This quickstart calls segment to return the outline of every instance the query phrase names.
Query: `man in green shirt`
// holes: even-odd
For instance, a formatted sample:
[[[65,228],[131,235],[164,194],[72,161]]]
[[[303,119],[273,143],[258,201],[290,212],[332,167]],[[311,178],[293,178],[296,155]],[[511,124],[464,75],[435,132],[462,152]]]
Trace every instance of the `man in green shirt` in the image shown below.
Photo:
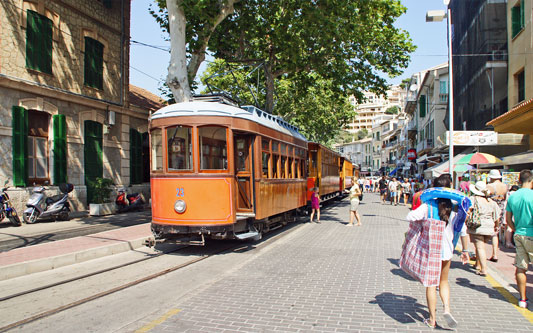
[[[528,302],[526,294],[526,273],[528,268],[528,264],[533,261],[533,191],[532,187],[533,183],[533,173],[529,170],[522,170],[519,177],[519,181],[521,185],[521,189],[509,196],[506,211],[506,220],[508,225],[515,233],[514,237],[516,248],[515,266],[516,268],[516,279],[520,296],[519,307],[524,308],[528,308]]]

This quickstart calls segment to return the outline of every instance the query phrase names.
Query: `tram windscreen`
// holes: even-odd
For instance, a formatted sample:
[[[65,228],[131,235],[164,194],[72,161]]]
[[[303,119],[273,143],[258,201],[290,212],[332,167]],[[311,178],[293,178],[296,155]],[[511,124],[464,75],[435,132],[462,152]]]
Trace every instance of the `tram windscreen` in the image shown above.
[[[163,171],[163,151],[162,132],[161,128],[152,130],[150,135],[151,137],[151,151],[152,159],[151,157],[152,165],[152,171]]]
[[[192,140],[191,142],[192,133],[191,128],[179,126],[177,127],[167,128],[167,135],[168,145],[167,149],[168,159],[168,170],[192,170]]]
[[[198,128],[200,146],[201,164],[201,170],[227,170],[228,166],[227,159],[227,145],[226,128],[214,126],[206,126]]]

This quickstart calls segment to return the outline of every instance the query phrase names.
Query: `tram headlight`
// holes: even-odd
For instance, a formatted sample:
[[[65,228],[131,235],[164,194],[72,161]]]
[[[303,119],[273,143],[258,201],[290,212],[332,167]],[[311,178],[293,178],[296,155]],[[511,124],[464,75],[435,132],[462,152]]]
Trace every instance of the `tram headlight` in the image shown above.
[[[178,200],[175,202],[174,209],[177,213],[183,213],[186,209],[186,205],[185,201],[181,200]]]

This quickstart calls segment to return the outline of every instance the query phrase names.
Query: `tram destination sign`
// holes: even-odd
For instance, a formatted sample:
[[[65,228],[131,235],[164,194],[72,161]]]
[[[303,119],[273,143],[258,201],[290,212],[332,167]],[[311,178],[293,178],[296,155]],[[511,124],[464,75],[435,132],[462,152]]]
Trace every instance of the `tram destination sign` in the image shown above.
[[[453,146],[483,146],[498,145],[498,133],[493,131],[453,131]],[[449,133],[447,130],[446,135],[446,144],[449,145]]]

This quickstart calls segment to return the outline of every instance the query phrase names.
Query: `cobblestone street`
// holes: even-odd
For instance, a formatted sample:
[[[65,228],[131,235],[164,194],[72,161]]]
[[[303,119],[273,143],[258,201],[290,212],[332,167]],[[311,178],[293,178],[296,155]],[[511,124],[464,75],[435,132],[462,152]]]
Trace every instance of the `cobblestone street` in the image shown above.
[[[213,284],[193,293],[176,303],[174,309],[160,309],[147,318],[127,327],[127,331],[150,327],[155,332],[216,332],[220,331],[259,332],[301,332],[312,331],[335,332],[360,331],[429,331],[422,321],[428,316],[424,287],[406,275],[398,266],[404,234],[408,226],[404,219],[409,209],[403,206],[380,205],[378,195],[366,194],[360,209],[363,227],[347,227],[348,215],[348,203],[347,199],[322,209],[322,223],[308,223],[295,232],[277,242],[270,248],[239,268],[230,272]],[[498,331],[515,332],[532,332],[531,311],[520,311],[505,298],[503,288],[491,284],[491,278],[478,277],[471,267],[461,265],[455,255],[450,276],[452,299],[452,312],[460,324],[456,331],[465,332]],[[440,329],[446,329],[441,310],[442,306],[439,298],[437,309],[437,322]]]

